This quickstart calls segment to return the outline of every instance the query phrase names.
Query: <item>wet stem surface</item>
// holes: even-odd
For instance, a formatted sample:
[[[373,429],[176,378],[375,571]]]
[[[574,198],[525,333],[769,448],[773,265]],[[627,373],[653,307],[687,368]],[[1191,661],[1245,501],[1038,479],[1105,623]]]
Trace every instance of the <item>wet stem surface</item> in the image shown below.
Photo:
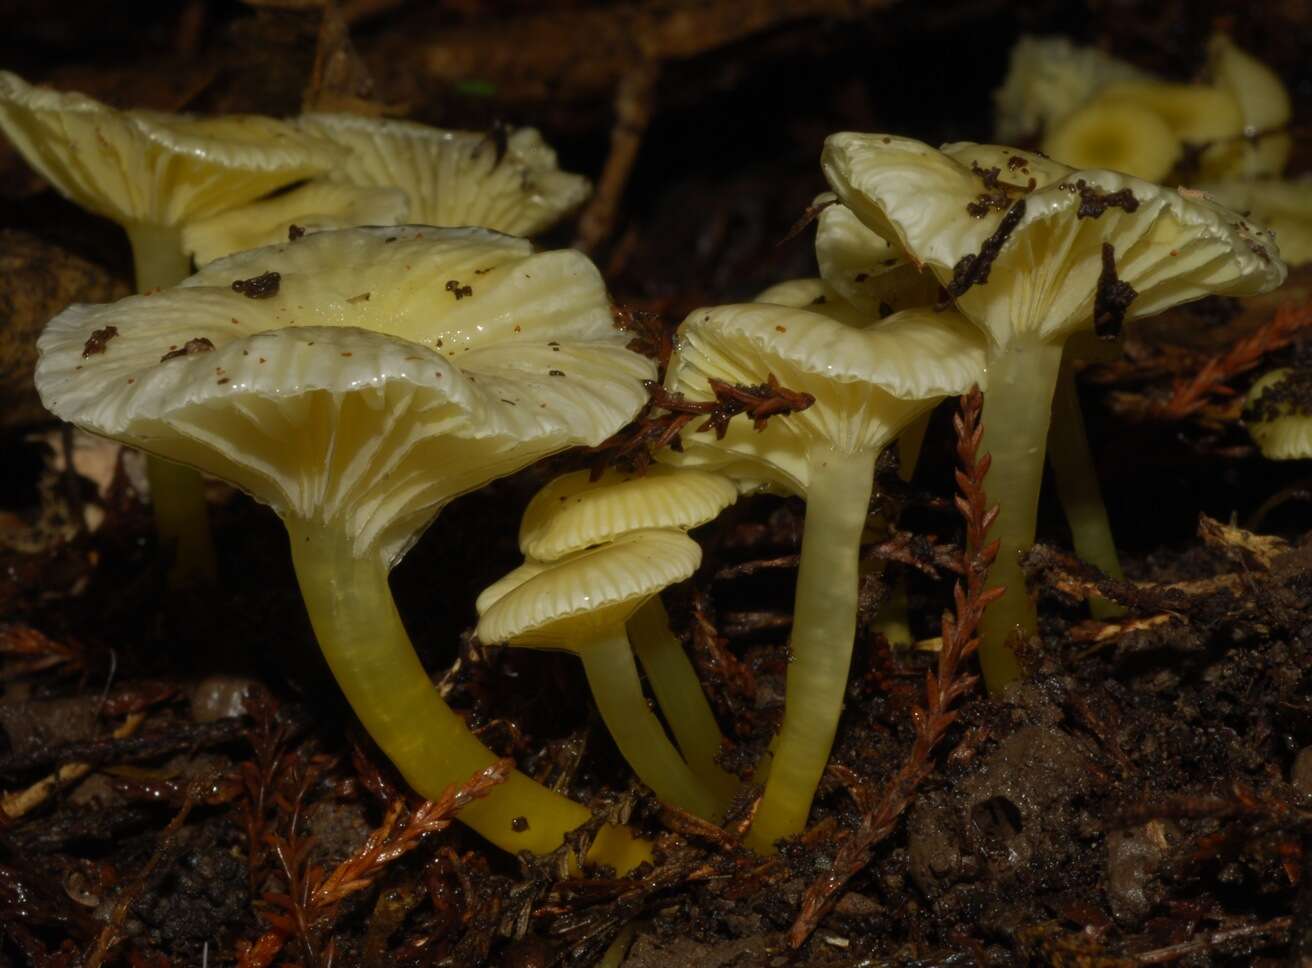
[[[1211,301],[1129,333],[1124,357],[1082,373],[1092,440],[1132,581],[1108,583],[1069,557],[1058,513],[1045,507],[1028,569],[1041,601],[1042,641],[1025,645],[1023,684],[1000,698],[969,687],[970,657],[946,679],[938,654],[893,649],[867,628],[887,590],[878,580],[862,588],[863,623],[834,755],[807,832],[764,860],[737,845],[752,808],[750,787],[723,830],[662,807],[637,787],[590,706],[580,667],[566,656],[483,648],[471,637],[473,596],[515,564],[518,516],[534,491],[561,470],[597,464],[598,454],[568,454],[466,497],[447,510],[393,576],[400,608],[437,686],[496,752],[608,816],[624,817],[660,842],[657,864],[628,878],[564,879],[560,858],[510,859],[446,819],[453,803],[420,803],[354,724],[317,652],[290,572],[280,523],[238,494],[211,491],[223,591],[170,592],[128,461],[107,450],[95,479],[49,469],[62,439],[28,437],[43,425],[26,388],[3,383],[0,511],[0,964],[45,966],[333,965],[578,966],[594,964],[630,928],[626,966],[871,964],[1302,965],[1312,960],[1312,551],[1303,473],[1259,461],[1237,423],[1233,400],[1265,366],[1307,358],[1307,310],[1277,317],[1277,301]],[[957,3],[934,21],[904,7],[873,20],[775,31],[668,72],[612,244],[597,255],[639,341],[655,356],[668,350],[668,326],[696,306],[743,298],[781,279],[813,273],[807,233],[778,245],[822,185],[814,167],[820,139],[832,129],[899,130],[930,139],[975,137],[1017,23],[988,4]],[[695,580],[666,597],[727,737],[726,766],[747,772],[768,743],[780,714],[802,509],[795,500],[746,500],[697,533],[707,557]],[[190,16],[104,26],[105,35],[179,51],[161,68],[95,65],[72,34],[100,9],[73,2],[10,33],[2,64],[68,77],[91,94],[191,98],[158,108],[295,111],[312,68],[319,14],[190,6]],[[121,241],[35,184],[0,145],[5,252],[25,254],[0,288],[9,315],[34,321],[0,332],[0,382],[30,363],[29,337],[62,302],[126,292]],[[967,528],[982,520],[958,513],[953,400],[937,414],[913,483],[881,465],[878,507],[895,525],[864,550],[906,581],[916,637],[952,636]],[[597,171],[608,137],[606,96],[533,104],[436,98],[377,68],[375,97],[432,120],[485,128],[493,116],[542,126],[573,169]],[[1120,53],[1188,77],[1198,45],[1172,24],[1197,22],[1127,5],[1082,25]],[[790,403],[763,373],[755,396],[726,387],[727,410],[682,421],[686,432],[719,419],[786,419]],[[1289,74],[1303,69],[1287,23],[1236,14],[1235,31]],[[366,52],[409,42],[411,21],[385,12],[351,25]],[[931,54],[945,69],[910,105],[883,93]],[[1286,487],[1291,498],[1268,513],[1260,536],[1227,525]],[[1129,609],[1111,624],[1089,621],[1083,602],[1095,590]],[[1063,10],[1039,4],[1027,29],[1069,29]],[[489,4],[470,0],[459,16],[496,21]],[[601,457],[642,451],[630,436]]]

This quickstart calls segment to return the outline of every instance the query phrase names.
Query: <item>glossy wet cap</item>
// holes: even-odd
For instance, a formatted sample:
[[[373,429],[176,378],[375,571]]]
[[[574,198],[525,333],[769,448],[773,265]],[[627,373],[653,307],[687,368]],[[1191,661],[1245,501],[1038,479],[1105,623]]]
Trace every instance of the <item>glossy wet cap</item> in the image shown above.
[[[1268,231],[1195,191],[1166,188],[1105,169],[1080,171],[1006,147],[957,143],[937,150],[917,141],[888,135],[843,133],[828,138],[822,161],[830,185],[870,229],[897,242],[912,259],[930,267],[964,314],[1003,346],[1019,337],[1060,339],[1114,310],[1114,325],[1208,295],[1249,295],[1270,290],[1282,283],[1286,271]],[[1110,307],[1103,301],[1110,295],[1118,298]]]
[[[901,310],[932,305],[937,301],[939,285],[932,273],[919,270],[900,247],[876,234],[842,203],[835,203],[823,209],[817,219],[816,252],[821,278],[859,312],[867,323]],[[772,301],[758,296],[756,302]]]
[[[1232,210],[1245,213],[1274,234],[1282,259],[1292,266],[1312,262],[1312,176],[1306,175],[1293,179],[1255,179],[1239,178],[1199,184],[1198,188]]]
[[[629,531],[611,542],[549,562],[527,562],[485,590],[475,603],[480,615],[478,634],[483,642],[578,650],[593,637],[611,629],[622,629],[625,622],[644,602],[668,586],[691,577],[701,560],[700,546],[680,531],[670,530]]]
[[[984,380],[984,343],[979,333],[955,311],[907,310],[860,329],[804,309],[753,303],[697,310],[680,327],[665,387],[695,400],[711,399],[710,378],[733,384],[760,384],[772,374],[784,388],[814,395],[815,403],[803,411],[770,419],[762,432],[742,417],[731,421],[723,440],[706,433],[684,433],[684,453],[661,454],[661,460],[681,466],[705,466],[734,477],[769,479],[776,487],[804,494],[809,484],[806,455],[811,445],[823,443],[849,453],[888,445],[909,422],[944,396],[959,393]]]
[[[308,234],[329,229],[363,226],[392,226],[407,222],[409,205],[406,194],[399,189],[370,188],[319,178],[291,190],[232,209],[215,216],[190,223],[182,230],[182,248],[201,266],[233,253],[288,241],[292,233]]]
[[[486,134],[438,129],[410,122],[367,118],[352,115],[308,114],[299,119],[301,129],[339,144],[350,154],[334,175],[356,185],[399,188],[410,197],[410,221],[438,226],[481,226],[520,236],[535,235],[578,207],[591,192],[587,179],[559,170],[555,153],[534,129],[528,128]]]
[[[625,348],[626,338],[612,326],[608,296],[595,267],[577,251],[534,254],[526,241],[484,231],[405,227],[332,231],[219,260],[175,288],[102,306],[73,306],[52,320],[40,340],[36,384],[48,409],[65,420],[233,482],[286,516],[331,522],[352,537],[356,552],[395,561],[449,499],[569,446],[598,444],[635,415],[647,398],[641,382],[654,376],[651,362]]]
[[[519,542],[521,551],[529,558],[548,562],[580,550],[612,540],[631,531],[660,528],[686,531],[714,519],[739,496],[731,480],[711,472],[654,465],[641,475],[608,469],[594,482],[586,469],[558,477],[537,493],[528,505],[521,522]]]
[[[139,222],[172,227],[244,204],[273,190],[334,166],[341,153],[328,141],[274,118],[250,115],[207,117],[117,110],[85,96],[32,86],[10,72],[0,72],[0,128],[27,161],[61,193],[86,209],[124,224]]]

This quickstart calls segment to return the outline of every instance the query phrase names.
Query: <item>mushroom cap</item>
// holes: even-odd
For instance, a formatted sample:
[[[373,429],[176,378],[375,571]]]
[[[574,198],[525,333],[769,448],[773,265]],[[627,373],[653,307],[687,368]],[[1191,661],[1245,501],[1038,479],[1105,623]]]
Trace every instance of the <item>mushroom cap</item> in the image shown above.
[[[1212,196],[1224,206],[1249,215],[1274,233],[1282,258],[1290,265],[1312,262],[1312,175],[1295,179],[1234,179],[1200,184],[1196,187]]]
[[[202,266],[229,254],[288,241],[290,226],[296,225],[307,233],[337,228],[398,225],[407,221],[408,201],[406,194],[399,189],[362,187],[319,177],[291,190],[187,224],[182,233],[182,248]]]
[[[555,478],[533,497],[522,518],[519,539],[520,548],[527,558],[549,562],[632,531],[658,528],[688,530],[710,521],[738,498],[737,488],[728,478],[701,470],[654,465],[643,476],[610,469],[594,482],[586,469]]]
[[[912,258],[928,265],[954,296],[958,308],[1002,346],[1019,337],[1053,340],[1092,325],[1095,301],[1103,274],[1102,243],[1112,245],[1117,277],[1137,292],[1124,317],[1139,318],[1206,295],[1249,295],[1275,288],[1285,277],[1285,267],[1268,233],[1195,191],[1169,189],[1105,169],[1079,171],[996,146],[948,145],[941,152],[908,138],[846,133],[828,138],[821,163],[832,186],[859,217],[876,232],[899,243]],[[979,209],[985,159],[1016,156],[1015,168],[995,181],[1006,193],[1010,206]],[[992,251],[986,279],[962,287],[987,245]]]
[[[1277,176],[1283,171],[1292,151],[1292,138],[1287,131],[1272,132],[1287,125],[1292,115],[1292,106],[1288,91],[1278,75],[1263,63],[1239,48],[1225,34],[1216,34],[1209,43],[1209,68],[1216,86],[1230,94],[1238,105],[1245,138],[1210,147],[1201,160],[1204,176],[1211,178]],[[1246,140],[1260,135],[1255,144]]]
[[[1282,368],[1267,373],[1254,383],[1246,397],[1243,419],[1251,436],[1267,459],[1282,460],[1312,458],[1312,375],[1308,371]]]
[[[36,382],[47,408],[66,420],[232,482],[287,517],[328,521],[345,530],[359,556],[375,553],[394,564],[437,512],[451,498],[571,445],[598,444],[636,414],[647,398],[641,382],[654,376],[651,362],[625,348],[626,338],[612,327],[608,297],[595,267],[577,251],[533,254],[527,242],[483,230],[408,228],[334,230],[216,261],[174,289],[99,306],[74,306],[54,318],[40,339]],[[233,289],[234,280],[256,294],[272,272],[281,274],[267,298],[251,298]]]
[[[807,454],[813,444],[823,443],[846,452],[884,448],[917,416],[946,395],[959,393],[984,380],[984,345],[979,333],[954,311],[907,310],[860,329],[802,309],[766,304],[741,304],[694,311],[681,326],[667,372],[666,388],[696,400],[710,399],[709,378],[736,384],[758,384],[771,374],[786,388],[813,394],[816,402],[806,410],[770,420],[760,432],[743,418],[730,421],[723,440],[708,434],[684,434],[684,453],[662,453],[662,460],[681,466],[710,466],[733,478],[766,479],[776,487],[804,495],[809,485]]]
[[[62,194],[88,210],[125,224],[140,223],[172,227],[240,205],[282,186],[332,167],[341,155],[330,143],[273,118],[252,115],[204,117],[118,110],[79,94],[31,86],[14,74],[0,71],[0,127],[27,161]]]
[[[643,603],[666,587],[691,577],[701,561],[701,546],[680,531],[659,529],[628,532],[609,542],[548,563],[527,562],[484,590],[475,603],[480,616],[477,631],[481,641],[492,643],[505,642],[513,645],[577,650],[598,634],[621,627]]]
[[[1100,92],[1099,98],[1111,102],[1122,100],[1142,106],[1156,113],[1182,141],[1197,144],[1234,137],[1242,133],[1244,124],[1238,101],[1227,89],[1198,84],[1176,84],[1153,81],[1111,83]]]
[[[1012,49],[1007,74],[1003,84],[994,94],[996,110],[996,136],[1004,141],[1022,140],[1037,133],[1042,133],[1090,99],[1103,87],[1115,81],[1148,79],[1148,75],[1131,65],[1108,55],[1095,47],[1073,45],[1067,37],[1022,36]]]
[[[850,209],[840,203],[827,206],[818,216],[815,248],[821,277],[868,320],[885,316],[897,311],[936,303],[939,288],[937,279],[930,273],[919,270],[899,247],[883,238],[866,226]],[[758,297],[757,301],[771,301]]]
[[[508,132],[502,145],[494,135],[438,129],[411,122],[367,118],[353,115],[309,114],[301,117],[300,127],[349,149],[348,159],[335,171],[338,177],[357,185],[401,188],[410,196],[410,221],[441,226],[481,226],[524,237],[542,231],[579,206],[591,192],[587,179],[558,170],[555,153],[532,127]]]
[[[1124,172],[1149,181],[1159,181],[1169,174],[1181,156],[1182,146],[1180,139],[1159,115],[1138,103],[1125,99],[1096,98],[1053,126],[1043,140],[1043,151],[1052,158],[1078,168],[1106,169]]]
[[[863,312],[849,302],[827,282],[820,278],[799,278],[775,284],[758,294],[752,301],[802,309],[822,315],[848,326],[862,328],[870,324],[875,318]]]

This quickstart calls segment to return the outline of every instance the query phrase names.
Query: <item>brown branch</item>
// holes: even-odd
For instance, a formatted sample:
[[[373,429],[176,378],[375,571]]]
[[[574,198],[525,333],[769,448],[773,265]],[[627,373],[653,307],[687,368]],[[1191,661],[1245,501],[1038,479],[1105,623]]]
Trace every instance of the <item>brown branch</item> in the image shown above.
[[[1142,965],[1163,964],[1173,962],[1190,955],[1208,952],[1239,942],[1248,942],[1267,935],[1277,936],[1287,934],[1294,925],[1293,916],[1282,916],[1263,923],[1253,924],[1217,930],[1183,942],[1141,953],[1134,957],[1134,962]]]
[[[959,581],[954,588],[955,613],[945,611],[942,622],[942,649],[939,654],[937,672],[926,672],[927,707],[912,710],[916,738],[907,759],[879,800],[863,810],[860,826],[841,844],[830,871],[809,885],[788,938],[794,949],[805,941],[836,902],[838,894],[847,881],[869,863],[875,846],[890,834],[918,788],[934,769],[933,753],[957,716],[952,704],[973,687],[978,677],[963,672],[962,666],[979,646],[975,633],[986,606],[1002,594],[1002,588],[985,589],[986,576],[998,550],[998,541],[986,542],[987,531],[997,516],[997,507],[989,508],[983,484],[991,462],[990,455],[977,456],[983,428],[980,419],[983,397],[977,387],[961,399],[961,411],[954,418],[960,467],[955,476],[959,493],[954,501],[966,524],[966,545],[959,557],[966,587]],[[848,779],[860,807],[875,798],[853,775]]]
[[[290,810],[292,815],[287,836],[269,835],[268,842],[281,867],[287,890],[264,895],[269,909],[262,913],[269,930],[242,953],[240,968],[263,968],[271,963],[292,936],[298,938],[307,965],[331,964],[332,934],[344,899],[371,887],[390,864],[419,846],[426,835],[445,829],[463,806],[483,797],[506,778],[513,766],[508,760],[500,760],[458,786],[448,786],[437,800],[425,801],[404,816],[404,800],[393,801],[382,822],[352,855],[329,872],[307,863],[313,840],[300,834],[298,821],[304,796],[315,774],[312,768],[304,772]]]
[[[1215,397],[1232,397],[1236,392],[1227,384],[1236,377],[1256,367],[1265,355],[1289,345],[1303,329],[1312,324],[1312,302],[1299,304],[1286,304],[1278,308],[1272,319],[1248,336],[1235,343],[1226,353],[1208,360],[1192,378],[1175,380],[1171,397],[1165,402],[1151,405],[1147,411],[1148,418],[1161,421],[1176,421],[1188,418],[1201,410]]]
[[[144,891],[151,877],[166,855],[198,799],[197,793],[205,784],[206,780],[198,780],[189,792],[181,808],[161,834],[156,846],[146,864],[133,881],[121,893],[115,904],[108,922],[100,933],[94,946],[84,961],[85,968],[99,968],[112,948],[120,941],[124,923],[132,906]]]
[[[701,416],[706,418],[693,432],[714,431],[718,440],[724,438],[730,419],[744,413],[753,421],[754,429],[762,431],[772,416],[784,416],[805,410],[815,402],[811,394],[782,387],[772,373],[768,374],[766,383],[755,385],[731,384],[715,379],[708,380],[714,399],[705,401],[689,400],[681,393],[667,391],[658,381],[645,381],[650,400],[633,424],[589,451],[600,457],[593,467],[594,480],[610,465],[629,464],[639,473],[645,472],[655,452],[666,447],[681,450],[680,435],[687,426]]]

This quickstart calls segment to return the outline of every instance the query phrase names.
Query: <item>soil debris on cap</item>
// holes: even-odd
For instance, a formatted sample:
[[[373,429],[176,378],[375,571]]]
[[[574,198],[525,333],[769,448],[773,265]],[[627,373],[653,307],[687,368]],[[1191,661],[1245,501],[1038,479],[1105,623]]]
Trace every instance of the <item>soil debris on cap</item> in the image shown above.
[[[281,274],[272,270],[246,280],[235,280],[231,287],[234,291],[252,299],[263,299],[273,297],[280,291]]]
[[[457,301],[466,297],[473,295],[473,290],[471,285],[463,285],[457,280],[448,280],[445,285],[445,289],[453,294]]]
[[[198,337],[190,340],[180,349],[173,350],[163,355],[160,359],[161,363],[177,358],[213,351],[216,347],[208,338]]]
[[[1094,332],[1099,339],[1112,340],[1119,335],[1127,310],[1138,293],[1130,284],[1119,279],[1116,271],[1114,246],[1105,241],[1102,245],[1102,269],[1098,280],[1094,304]]]
[[[83,358],[104,353],[107,347],[108,342],[117,336],[119,332],[116,326],[111,325],[104,328],[93,331],[86,341],[81,354]]]
[[[1089,184],[1081,178],[1072,185],[1068,184],[1061,186],[1069,191],[1078,192],[1081,202],[1076,214],[1078,219],[1089,218],[1098,218],[1111,208],[1120,208],[1130,214],[1138,209],[1140,203],[1129,187],[1113,192],[1104,192],[1096,186]]]
[[[1267,422],[1283,417],[1295,416],[1302,417],[1312,415],[1312,370],[1294,368],[1282,379],[1265,388],[1243,411],[1243,419],[1248,422]]]
[[[953,276],[946,288],[949,294],[955,298],[965,294],[973,286],[987,284],[992,264],[1000,253],[1003,246],[1024,216],[1026,208],[1025,200],[1021,199],[1014,203],[1004,216],[995,230],[982,245],[979,253],[964,256],[953,266]]]

